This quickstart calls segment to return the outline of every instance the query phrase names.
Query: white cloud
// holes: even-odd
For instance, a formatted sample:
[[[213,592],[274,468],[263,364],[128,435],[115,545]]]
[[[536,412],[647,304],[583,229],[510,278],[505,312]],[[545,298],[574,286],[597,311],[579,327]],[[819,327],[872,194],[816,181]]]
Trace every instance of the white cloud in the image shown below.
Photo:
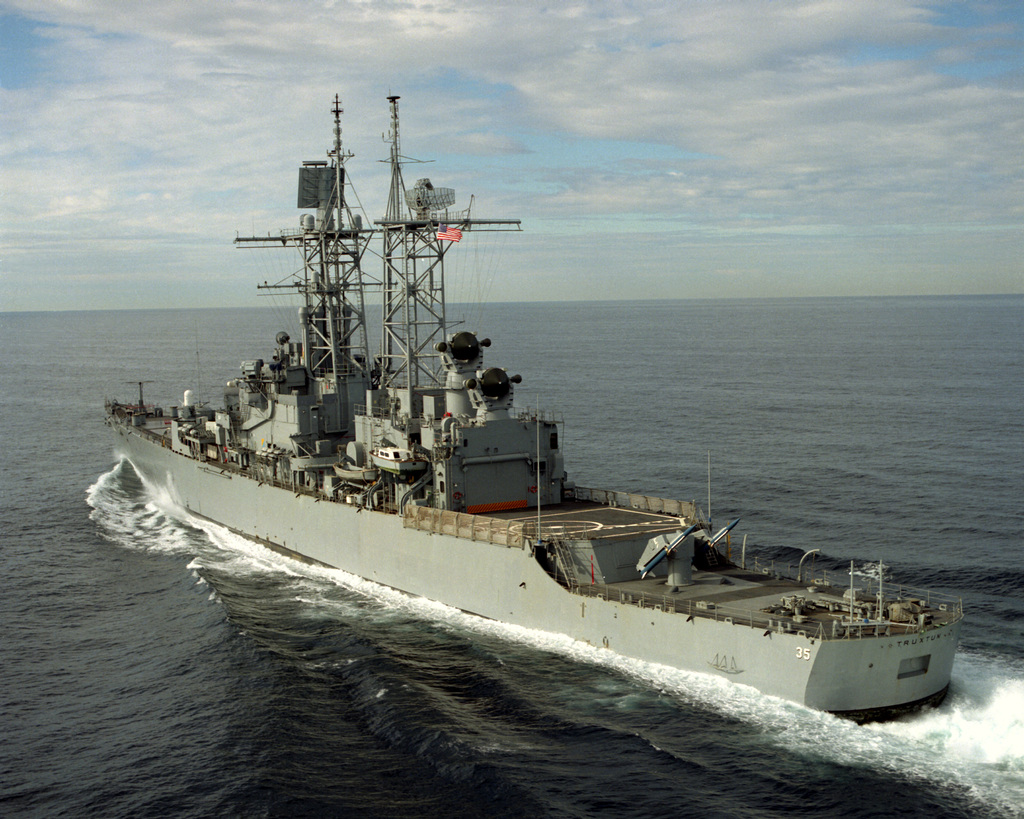
[[[620,245],[644,225],[659,250],[643,262],[651,290],[699,235],[699,257],[713,270],[730,270],[722,294],[760,287],[771,269],[829,264],[835,293],[882,286],[857,271],[887,240],[899,243],[902,271],[928,270],[920,292],[959,292],[971,269],[980,292],[1024,291],[1024,192],[1020,135],[1024,130],[1020,64],[1001,74],[991,64],[1020,49],[1021,21],[1012,4],[936,6],[886,0],[799,2],[756,0],[676,3],[606,2],[305,2],[137,3],[81,0],[58,4],[6,2],[6,13],[30,20],[35,34],[19,45],[36,53],[37,74],[0,91],[3,252],[0,309],[37,307],[57,277],[75,275],[88,303],[103,307],[109,288],[86,289],[128,252],[135,276],[167,277],[157,251],[189,259],[190,267],[174,266],[175,281],[208,280],[226,263],[220,252],[237,230],[274,229],[293,223],[294,169],[300,160],[323,156],[330,140],[330,102],[341,92],[345,145],[358,154],[351,171],[371,217],[383,210],[386,94],[401,94],[404,153],[444,161],[410,172],[476,195],[478,212],[521,215],[545,247],[543,262],[526,249],[502,299],[544,297],[524,259],[554,272],[576,265],[571,248],[595,248],[620,226]],[[931,243],[940,233],[949,275],[931,262]],[[215,297],[239,303],[250,296],[244,283]],[[60,262],[40,272],[39,247],[58,253]],[[796,272],[784,277],[794,295],[809,287]],[[161,284],[153,290],[173,299],[174,287]],[[707,274],[707,295],[715,295],[715,275]],[[608,296],[647,295],[624,288]],[[842,245],[843,260],[822,236]]]

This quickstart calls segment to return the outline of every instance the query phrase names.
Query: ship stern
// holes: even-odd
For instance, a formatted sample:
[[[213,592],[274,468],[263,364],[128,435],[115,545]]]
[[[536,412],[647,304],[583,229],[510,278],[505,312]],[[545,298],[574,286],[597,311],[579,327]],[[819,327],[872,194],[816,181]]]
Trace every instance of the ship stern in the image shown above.
[[[804,700],[806,705],[861,722],[884,721],[927,707],[940,705],[948,690],[963,620],[958,619],[940,627],[915,633],[857,637],[822,641],[814,655],[814,664],[808,679]]]

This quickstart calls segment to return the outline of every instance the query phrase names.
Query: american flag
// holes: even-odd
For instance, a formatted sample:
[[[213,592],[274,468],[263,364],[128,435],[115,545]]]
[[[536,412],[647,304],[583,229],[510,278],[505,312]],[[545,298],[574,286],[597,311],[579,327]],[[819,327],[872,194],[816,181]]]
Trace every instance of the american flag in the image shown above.
[[[438,229],[437,236],[438,240],[445,240],[459,242],[462,237],[462,231],[456,228],[441,224]]]

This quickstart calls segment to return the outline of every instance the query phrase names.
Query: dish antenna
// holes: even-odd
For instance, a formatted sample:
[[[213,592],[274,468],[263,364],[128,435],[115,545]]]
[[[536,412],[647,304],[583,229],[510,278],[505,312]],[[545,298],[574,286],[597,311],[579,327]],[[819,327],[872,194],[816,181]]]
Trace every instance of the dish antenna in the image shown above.
[[[455,203],[455,191],[451,188],[434,187],[429,178],[418,179],[412,190],[405,191],[406,203],[417,219],[429,219],[432,214],[445,210]]]

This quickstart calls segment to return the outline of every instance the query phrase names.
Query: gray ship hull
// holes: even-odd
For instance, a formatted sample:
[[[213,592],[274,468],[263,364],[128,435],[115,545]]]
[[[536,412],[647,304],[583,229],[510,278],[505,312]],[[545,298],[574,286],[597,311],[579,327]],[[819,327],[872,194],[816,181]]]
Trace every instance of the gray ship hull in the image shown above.
[[[629,598],[596,595],[585,587],[567,590],[544,569],[523,537],[501,544],[453,533],[410,528],[408,517],[365,509],[257,481],[218,464],[189,458],[124,424],[114,423],[119,449],[146,478],[169,489],[175,501],[190,512],[291,556],[339,569],[409,594],[431,599],[485,618],[567,636],[632,658],[718,676],[809,707],[861,719],[879,719],[941,701],[948,686],[962,620],[957,617],[937,628],[899,635],[861,636],[857,639],[822,639],[821,632],[765,627],[763,622],[730,617],[688,616],[666,606],[648,606]]]

